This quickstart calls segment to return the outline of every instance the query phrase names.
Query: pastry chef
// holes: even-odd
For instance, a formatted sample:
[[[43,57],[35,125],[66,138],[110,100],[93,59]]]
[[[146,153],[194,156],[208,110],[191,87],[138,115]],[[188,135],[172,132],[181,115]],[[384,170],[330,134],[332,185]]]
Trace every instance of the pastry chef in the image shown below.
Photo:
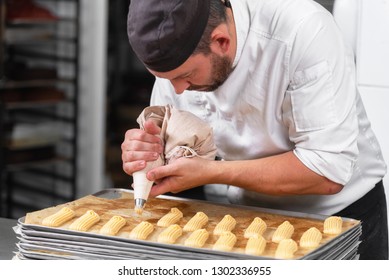
[[[331,14],[313,0],[143,0],[132,0],[129,7],[128,20],[128,36],[131,47],[145,66],[156,78],[150,105],[170,105],[193,113],[211,125],[220,161],[207,160],[197,157],[180,159],[171,164],[152,169],[147,174],[148,179],[156,182],[150,193],[154,196],[168,192],[176,192],[207,184],[228,184],[228,199],[233,203],[309,213],[342,216],[362,220],[362,242],[359,247],[360,259],[388,259],[387,213],[384,189],[382,179],[386,172],[386,166],[377,140],[372,130],[356,86],[354,58],[352,51],[344,42]],[[158,134],[161,129],[149,120],[143,129],[127,130],[122,147],[123,170],[129,175],[144,168],[147,161],[154,161],[163,150]]]

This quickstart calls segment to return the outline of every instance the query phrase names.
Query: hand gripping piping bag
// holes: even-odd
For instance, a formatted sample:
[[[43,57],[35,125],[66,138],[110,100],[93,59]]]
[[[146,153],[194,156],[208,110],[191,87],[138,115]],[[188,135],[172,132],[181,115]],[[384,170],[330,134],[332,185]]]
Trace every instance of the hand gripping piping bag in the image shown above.
[[[146,107],[136,120],[142,129],[144,129],[144,124],[147,120],[151,120],[161,128],[161,132],[159,136],[163,142],[164,148],[164,152],[157,160],[147,163],[146,167],[142,170],[133,173],[134,188],[135,210],[138,213],[142,213],[144,207],[150,192],[152,186],[154,182],[148,180],[146,177],[148,171],[156,167],[171,163],[181,157],[193,157],[198,156],[210,160],[214,160],[217,152],[213,137],[213,130],[208,124],[193,114],[189,112],[177,109],[170,105],[164,106],[154,106]]]

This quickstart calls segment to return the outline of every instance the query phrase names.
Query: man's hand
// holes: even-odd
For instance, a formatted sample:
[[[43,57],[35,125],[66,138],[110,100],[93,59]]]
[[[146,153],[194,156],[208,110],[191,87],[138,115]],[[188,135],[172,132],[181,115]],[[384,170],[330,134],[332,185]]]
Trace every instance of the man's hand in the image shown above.
[[[153,121],[146,121],[144,124],[144,130],[140,129],[133,129],[126,131],[125,138],[121,146],[122,151],[122,155],[123,169],[127,174],[131,175],[135,172],[144,169],[147,161],[152,161],[156,160],[163,151],[163,147],[162,142],[159,136],[161,128],[156,125]]]
[[[157,167],[149,171],[147,175],[148,179],[155,181],[156,185],[154,185],[149,195],[155,197],[155,196],[169,192],[176,193],[209,183],[207,178],[210,171],[216,167],[211,167],[216,162],[197,157],[187,158],[183,157],[176,160],[172,163],[164,166]]]

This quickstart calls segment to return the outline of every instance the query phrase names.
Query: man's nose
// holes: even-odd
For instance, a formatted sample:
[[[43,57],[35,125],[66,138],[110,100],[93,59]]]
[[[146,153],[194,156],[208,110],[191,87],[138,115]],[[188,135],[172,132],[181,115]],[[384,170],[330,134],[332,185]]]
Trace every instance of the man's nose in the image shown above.
[[[190,83],[184,80],[179,80],[177,81],[171,81],[171,83],[173,86],[175,90],[176,94],[180,94],[187,89],[190,85]]]

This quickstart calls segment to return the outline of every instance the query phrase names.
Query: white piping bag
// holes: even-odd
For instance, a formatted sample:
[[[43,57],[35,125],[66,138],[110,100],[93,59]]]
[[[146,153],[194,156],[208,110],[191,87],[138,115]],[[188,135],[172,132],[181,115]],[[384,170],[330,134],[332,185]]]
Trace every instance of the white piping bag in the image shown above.
[[[152,186],[154,182],[153,181],[149,181],[146,176],[147,172],[155,167],[163,165],[163,161],[160,157],[158,160],[151,162],[147,162],[147,163],[146,167],[142,170],[133,173],[133,179],[135,206],[135,212],[139,214],[141,214],[149,196],[150,191]]]

